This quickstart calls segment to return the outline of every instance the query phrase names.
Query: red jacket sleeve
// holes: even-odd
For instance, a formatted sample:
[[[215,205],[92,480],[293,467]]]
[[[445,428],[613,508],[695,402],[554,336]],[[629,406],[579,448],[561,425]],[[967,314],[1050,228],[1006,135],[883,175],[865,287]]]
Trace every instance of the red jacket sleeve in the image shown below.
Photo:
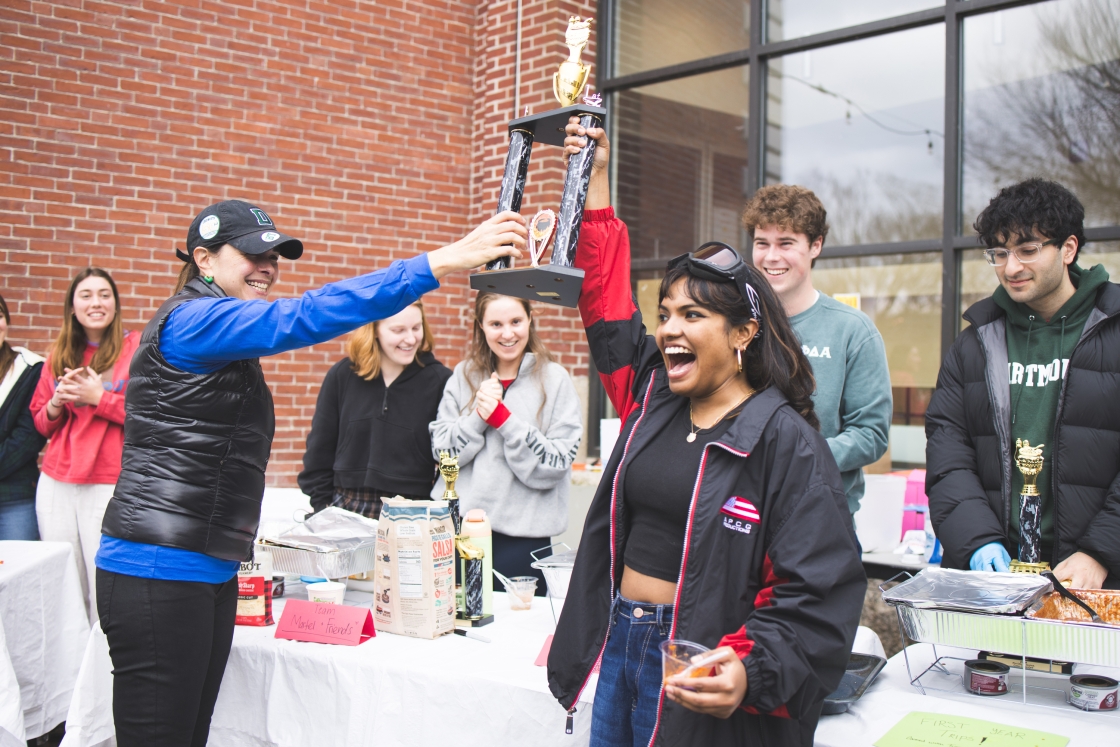
[[[70,415],[69,405],[63,406],[61,415],[55,420],[50,420],[47,411],[48,403],[54,394],[55,384],[51,366],[51,359],[48,357],[41,370],[40,377],[30,403],[30,408],[36,430],[45,437],[49,438],[57,431]]]
[[[594,361],[607,394],[623,421],[636,405],[639,393],[637,389],[647,381],[649,370],[664,363],[653,339],[647,334],[631,290],[629,237],[626,225],[615,217],[613,208],[585,211],[577,249],[575,266],[585,271],[579,306]]]

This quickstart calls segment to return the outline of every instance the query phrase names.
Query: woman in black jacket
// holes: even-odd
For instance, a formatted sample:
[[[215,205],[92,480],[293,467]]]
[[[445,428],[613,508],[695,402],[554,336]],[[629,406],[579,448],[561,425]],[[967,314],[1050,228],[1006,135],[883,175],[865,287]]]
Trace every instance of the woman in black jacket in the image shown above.
[[[12,347],[6,340],[10,316],[6,302],[0,296],[0,540],[39,540],[35,506],[36,487],[39,475],[37,457],[46,440],[36,430],[29,404],[39,378],[43,362],[41,357],[21,347]]]
[[[442,391],[452,372],[432,355],[434,341],[421,302],[417,302],[392,317],[371,323],[354,332],[349,344],[349,357],[336,363],[328,372],[320,389],[298,484],[317,511],[332,504],[377,520],[383,498],[397,496],[426,500],[437,475],[428,426],[436,417]]]
[[[598,372],[624,424],[586,519],[573,574],[548,661],[549,688],[571,715],[596,661],[602,659],[591,725],[591,745],[811,745],[824,698],[840,683],[857,627],[866,584],[839,472],[812,410],[813,377],[799,342],[767,281],[730,247],[714,242],[670,262],[659,292],[659,323],[654,337],[647,334],[631,297],[628,230],[610,209],[606,169],[609,147],[602,129],[581,129],[573,118],[565,146],[577,153],[587,136],[599,141],[575,263],[586,272],[579,304]],[[708,676],[662,680],[660,642],[682,638],[719,651]]]

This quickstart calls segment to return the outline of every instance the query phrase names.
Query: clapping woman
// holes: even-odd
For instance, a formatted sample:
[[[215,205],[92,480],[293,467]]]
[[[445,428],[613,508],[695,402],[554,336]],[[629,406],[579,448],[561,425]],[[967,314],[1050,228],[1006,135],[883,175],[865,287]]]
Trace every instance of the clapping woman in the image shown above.
[[[298,483],[316,511],[332,504],[374,519],[379,517],[383,498],[397,496],[426,500],[437,475],[428,424],[436,418],[438,405],[451,371],[432,355],[434,340],[420,300],[391,317],[367,324],[353,333],[349,343],[349,357],[338,362],[328,371],[320,389]]]
[[[493,567],[507,577],[541,575],[531,567],[531,552],[551,544],[550,538],[566,530],[571,469],[582,433],[580,401],[567,371],[553,360],[537,333],[529,302],[492,293],[481,293],[476,297],[472,339],[468,358],[457,365],[445,388],[437,419],[430,425],[433,449],[458,455],[459,475],[456,485],[462,513],[478,508],[485,510],[493,529]],[[445,485],[441,476],[431,494],[435,498],[442,496]],[[544,594],[543,577],[536,590]]]
[[[813,373],[784,312],[765,279],[728,245],[713,243],[670,260],[660,286],[655,334],[648,336],[631,294],[627,227],[612,214],[607,181],[608,141],[602,129],[582,129],[576,120],[568,126],[567,152],[578,152],[590,136],[598,141],[576,262],[587,273],[579,304],[598,372],[624,424],[586,519],[576,563],[547,664],[550,688],[570,714],[597,661],[602,658],[591,723],[592,747],[644,745],[811,745],[824,698],[840,683],[857,627],[866,583],[839,473],[812,408]],[[716,650],[699,677],[672,676],[663,686],[660,643],[680,638]]]
[[[279,258],[297,259],[303,252],[302,242],[279,232],[266,212],[244,202],[230,199],[207,207],[190,224],[178,291],[157,310],[142,334],[127,398],[123,470],[103,525],[103,537],[97,557],[97,603],[114,667],[113,707],[117,741],[121,747],[145,745],[205,745],[235,626],[238,563],[249,558],[259,522],[265,475],[275,424],[273,401],[258,358],[329,340],[376,319],[393,316],[439,285],[437,280],[451,271],[475,267],[504,254],[519,256],[525,235],[524,223],[515,213],[500,213],[454,244],[391,265],[383,270],[327,285],[295,299],[265,300],[279,276]]]
[[[95,557],[100,541],[102,519],[121,470],[125,400],[131,361],[140,336],[122,329],[119,294],[110,273],[92,266],[75,274],[64,300],[62,326],[44,366],[30,406],[38,432],[49,439],[36,492],[36,510],[41,540],[71,543],[91,619],[96,619],[95,582]]]

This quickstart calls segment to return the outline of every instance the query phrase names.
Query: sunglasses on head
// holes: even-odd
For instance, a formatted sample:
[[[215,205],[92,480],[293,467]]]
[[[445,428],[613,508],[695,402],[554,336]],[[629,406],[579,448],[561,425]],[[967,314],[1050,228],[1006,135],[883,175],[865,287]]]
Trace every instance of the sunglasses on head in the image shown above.
[[[731,246],[722,242],[714,241],[703,244],[695,251],[679,255],[668,262],[667,269],[672,269],[684,264],[693,276],[717,282],[733,282],[751,310],[751,318],[761,323],[760,305],[757,292],[750,283],[747,265],[739,253]]]

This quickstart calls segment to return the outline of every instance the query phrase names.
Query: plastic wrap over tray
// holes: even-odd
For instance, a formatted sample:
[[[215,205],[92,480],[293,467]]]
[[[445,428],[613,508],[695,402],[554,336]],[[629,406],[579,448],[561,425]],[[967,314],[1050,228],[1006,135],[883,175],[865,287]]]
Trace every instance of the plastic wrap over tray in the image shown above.
[[[921,609],[898,604],[896,608],[904,634],[913,641],[968,649],[994,651],[1019,656],[1025,655],[1044,659],[1085,663],[1109,667],[1120,667],[1120,628],[1082,625],[1017,617],[958,612],[936,609]]]
[[[1053,588],[1048,580],[1036,575],[969,571],[938,568],[927,568],[917,575],[884,592],[882,597],[886,603],[922,609],[932,608],[990,614],[1020,614],[1037,599]]]
[[[275,570],[304,575],[331,578],[340,578],[373,569],[375,564],[377,521],[337,507],[330,507],[311,516],[307,520],[275,537],[263,537],[260,543],[267,546],[272,555]]]

